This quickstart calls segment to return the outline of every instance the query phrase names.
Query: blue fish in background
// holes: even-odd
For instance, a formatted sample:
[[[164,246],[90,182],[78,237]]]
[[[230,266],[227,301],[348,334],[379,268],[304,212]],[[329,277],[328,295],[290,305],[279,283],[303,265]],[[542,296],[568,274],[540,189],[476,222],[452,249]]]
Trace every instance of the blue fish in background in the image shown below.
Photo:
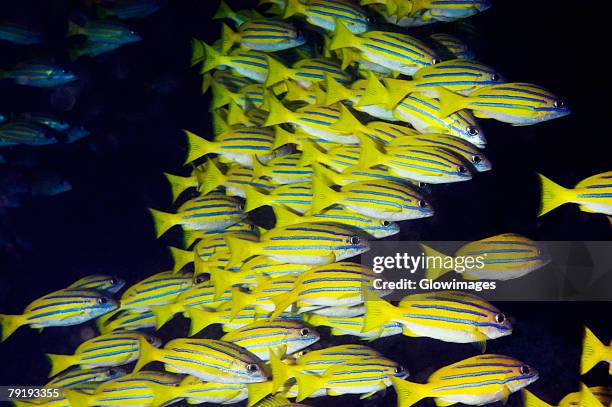
[[[111,6],[99,6],[97,11],[101,18],[115,17],[121,19],[134,19],[143,18],[153,14],[159,10],[162,5],[160,1],[156,0],[127,0]]]
[[[116,43],[99,42],[91,41],[86,41],[85,43],[78,45],[74,47],[69,50],[69,56],[72,62],[83,56],[88,56],[93,58],[121,47],[124,44]]]
[[[19,45],[28,45],[39,44],[43,42],[43,37],[41,33],[27,26],[11,22],[0,22],[0,40],[4,40]]]
[[[0,123],[3,123],[7,121],[7,119],[5,115],[1,113],[0,114]]]
[[[24,62],[17,65],[12,70],[0,70],[0,79],[10,79],[21,85],[45,88],[51,88],[60,86],[74,81],[78,79],[75,74],[63,67],[48,63],[34,62]]]
[[[33,121],[46,126],[53,130],[60,132],[64,131],[70,128],[70,124],[64,120],[50,113],[22,113],[18,118],[27,121]]]
[[[141,41],[142,37],[129,27],[124,24],[114,21],[99,20],[95,21],[89,21],[82,26],[70,21],[68,23],[68,29],[67,36],[83,35],[87,37],[88,41],[92,42],[124,45],[129,43]]]
[[[91,131],[81,125],[71,127],[63,133],[64,138],[65,136],[64,142],[68,144],[73,143],[90,135]]]
[[[36,122],[16,120],[0,126],[0,146],[8,146],[22,144],[36,146],[46,145],[56,143],[57,139],[51,130],[47,127]]]
[[[31,196],[55,196],[70,191],[72,188],[72,184],[63,177],[57,173],[47,172],[43,172],[41,173],[36,173],[31,176],[30,187],[30,192]]]

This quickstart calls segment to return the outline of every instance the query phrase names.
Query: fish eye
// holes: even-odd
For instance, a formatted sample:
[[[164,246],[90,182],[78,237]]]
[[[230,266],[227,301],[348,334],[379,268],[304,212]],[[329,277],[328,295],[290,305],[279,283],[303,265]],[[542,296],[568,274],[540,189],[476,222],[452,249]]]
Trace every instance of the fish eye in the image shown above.
[[[201,275],[196,276],[194,280],[194,282],[196,285],[204,282],[207,281],[204,276],[200,274]]]
[[[495,73],[494,72],[491,76],[491,80],[496,82],[499,81],[500,81],[501,77],[499,74]]]
[[[466,129],[467,133],[471,136],[477,136],[479,133],[479,129],[474,126],[468,126]]]
[[[530,367],[527,365],[522,365],[520,368],[520,373],[524,375],[529,374],[531,371]]]
[[[350,244],[355,245],[359,244],[361,241],[360,237],[358,236],[351,236],[349,240]]]
[[[258,371],[259,371],[259,366],[256,364],[247,364],[246,366],[246,370],[250,373],[254,373]]]
[[[117,373],[117,371],[113,369],[110,369],[105,372],[106,376],[115,376]]]
[[[117,284],[117,282],[115,278],[111,278],[109,281],[110,284],[113,285]]]
[[[553,102],[553,106],[556,108],[563,108],[565,107],[565,103],[564,101],[559,99],[560,100],[556,100]]]
[[[433,63],[431,64],[438,64],[442,62],[441,59],[437,58],[433,58],[431,62]]]
[[[465,166],[461,165],[457,167],[458,172],[462,174],[468,173],[467,172],[467,168]]]
[[[418,203],[419,207],[422,208],[426,208],[428,205],[426,201],[424,200],[419,200]]]
[[[99,297],[97,300],[98,304],[102,304],[101,305],[108,303],[108,298],[104,297]]]
[[[480,156],[476,155],[475,154],[472,158],[472,162],[476,164],[478,164],[482,162],[482,158]]]
[[[146,340],[149,344],[152,344],[156,342],[155,340],[156,339],[150,336],[148,336],[147,335]]]
[[[310,330],[308,328],[304,328],[300,330],[300,335],[303,336],[308,336],[310,334]]]
[[[388,221],[385,220],[381,221],[381,224],[383,227],[387,227],[391,225],[392,224]]]
[[[495,321],[500,324],[504,323],[506,320],[506,318],[504,314],[500,313],[495,315]]]
[[[402,373],[404,370],[402,366],[397,366],[396,368],[395,366],[394,372],[397,374]]]

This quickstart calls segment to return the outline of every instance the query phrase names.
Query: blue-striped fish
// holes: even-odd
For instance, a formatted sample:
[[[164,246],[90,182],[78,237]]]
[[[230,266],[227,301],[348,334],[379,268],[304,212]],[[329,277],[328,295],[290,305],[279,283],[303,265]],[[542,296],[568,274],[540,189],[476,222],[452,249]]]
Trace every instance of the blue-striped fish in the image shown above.
[[[421,400],[428,397],[435,398],[437,403],[448,405],[459,403],[470,405],[482,405],[499,401],[506,401],[511,394],[527,386],[537,380],[539,376],[536,370],[520,361],[508,356],[488,354],[472,357],[442,368],[433,373],[425,384],[415,383],[393,378],[393,384],[398,395],[398,407],[409,407]]]
[[[110,43],[104,42],[87,41],[76,45],[69,49],[69,55],[72,62],[83,56],[88,56],[94,58],[105,53],[112,51],[122,46],[122,43]]]
[[[404,335],[416,337],[428,337],[452,343],[479,343],[484,351],[487,339],[494,339],[511,334],[512,330],[511,324],[504,314],[486,301],[471,294],[455,291],[440,291],[429,293],[408,295],[401,301],[397,307],[385,301],[374,298],[366,301],[366,311],[363,328],[364,332],[371,331],[390,322],[396,322],[402,325]]]
[[[161,8],[162,4],[159,0],[123,0],[125,1],[115,3],[111,6],[105,6],[98,9],[101,18],[105,18],[109,16],[113,16],[122,19],[136,19],[146,17],[156,12]]]
[[[229,67],[234,74],[234,76],[247,78],[258,83],[263,83],[266,79],[268,75],[268,59],[265,53],[257,51],[236,50],[228,54],[224,54],[202,41],[197,39],[193,39],[192,46],[192,66],[203,62],[201,73],[207,72],[219,67]],[[219,80],[217,72],[216,71],[213,77],[219,82],[223,82]]]
[[[282,227],[307,222],[314,222],[337,223],[357,228],[361,231],[376,239],[380,239],[394,235],[400,232],[400,228],[398,224],[392,221],[382,220],[360,214],[352,211],[341,206],[333,206],[326,209],[319,213],[308,216],[301,216],[280,206],[273,206],[275,217],[275,227]]]
[[[283,16],[284,19],[297,15],[305,18],[307,22],[328,31],[334,31],[336,27],[336,21],[342,21],[350,31],[356,34],[366,32],[370,24],[367,16],[364,10],[350,1],[346,0],[315,0],[303,3],[298,0],[286,0]]]
[[[303,102],[307,104],[316,104],[319,102],[317,95],[322,92],[320,86],[312,86],[309,88],[304,88],[297,82],[293,80],[287,80],[276,85],[272,89],[273,93],[276,94],[284,93],[283,99],[288,102]]]
[[[274,296],[271,301],[275,304],[275,311],[271,314],[273,318],[294,304],[297,308],[298,314],[309,307],[322,307],[339,306],[348,307],[363,304],[364,300],[364,292],[370,289],[376,276],[371,269],[358,263],[348,262],[338,262],[316,267],[304,272],[297,277],[294,287],[290,291]],[[379,294],[384,295],[381,291]]]
[[[164,405],[173,400],[180,398],[182,376],[165,372],[145,371],[126,375],[103,383],[91,393],[77,390],[68,390],[64,392],[69,402],[70,407],[107,406],[127,406],[154,407]]]
[[[5,21],[0,24],[0,40],[8,41],[14,44],[23,45],[30,45],[42,43],[44,39],[42,34],[33,28],[21,24]]]
[[[296,82],[304,88],[310,88],[312,85],[322,81],[328,76],[332,79],[341,83],[348,83],[351,79],[351,75],[344,71],[339,62],[329,58],[316,58],[300,60],[291,67],[287,67],[280,62],[269,56],[268,65],[269,63],[269,72],[265,84],[266,87],[270,87],[284,81],[291,80]]]
[[[612,388],[601,386],[587,387],[582,383],[580,391],[569,393],[556,404],[556,407],[574,407],[578,406],[591,407],[596,407],[609,406],[612,401]],[[553,404],[550,404],[542,400],[526,389],[522,391],[524,407],[553,407]]]
[[[462,245],[451,257],[439,252],[425,245],[421,245],[426,257],[432,260],[426,270],[426,278],[436,279],[453,270],[457,271],[464,279],[474,280],[483,279],[504,281],[521,277],[545,266],[550,262],[550,256],[534,241],[518,234],[506,233]],[[450,265],[447,259],[466,259],[470,257],[477,261],[470,266],[461,263]]]
[[[356,182],[342,186],[338,191],[331,188],[326,180],[317,175],[313,179],[313,203],[307,214],[316,214],[333,205],[339,205],[357,213],[377,219],[391,221],[397,221],[422,218],[433,216],[434,211],[429,203],[422,197],[420,193],[408,184],[389,180],[373,180]]]
[[[311,188],[311,182],[300,182],[297,183],[282,185],[275,188],[267,194],[260,192],[254,188],[248,187],[244,188],[246,199],[245,211],[249,212],[264,205],[279,206],[285,206],[298,213],[304,213],[311,207],[313,198]]]
[[[237,92],[243,87],[258,82],[254,80],[256,75],[249,72],[250,76],[249,77],[243,76],[235,71],[234,69],[216,69],[212,74],[208,73],[210,76],[210,85],[213,81],[222,85],[232,92]],[[233,68],[229,63],[226,67]],[[267,73],[264,72],[263,82]],[[203,74],[207,76],[207,73]],[[213,112],[213,118],[215,117]]]
[[[385,337],[402,334],[402,325],[396,322],[390,322],[380,326],[371,331],[363,332],[363,325],[364,317],[360,316],[348,317],[326,316],[313,313],[304,314],[304,321],[315,326],[326,326],[332,329],[330,332],[332,336],[336,336],[349,335],[358,337],[364,340],[373,340]]]
[[[116,331],[98,336],[85,341],[80,344],[72,355],[54,354],[45,354],[51,363],[50,378],[72,366],[78,365],[82,368],[109,367],[117,366],[129,363],[137,360],[139,353],[139,338],[144,338],[147,342],[156,347],[161,346],[161,340],[150,335],[134,331]]]
[[[97,21],[89,21],[84,26],[80,26],[70,20],[68,23],[68,36],[81,35],[85,35],[90,41],[123,45],[129,43],[141,41],[142,37],[129,27],[119,22],[110,20],[99,20]]]
[[[209,159],[202,170],[198,170],[195,175],[198,181],[199,189],[202,194],[206,194],[220,187],[224,187],[227,194],[233,196],[246,197],[245,187],[250,186],[265,191],[271,191],[275,188],[272,183],[264,179],[256,179],[254,175],[254,170],[250,168],[245,168],[238,164],[233,163],[228,166],[224,174],[216,163]],[[254,159],[252,165],[256,165]]]
[[[328,395],[361,394],[367,397],[390,386],[393,378],[398,380],[408,377],[408,371],[398,363],[384,357],[379,356],[355,360],[351,360],[333,365],[323,373],[319,375],[311,374],[300,374],[296,376],[298,387],[298,393],[296,401],[300,401],[308,397],[319,389],[326,389]]]
[[[311,165],[315,167],[320,164],[324,164],[337,172],[342,172],[358,164],[361,152],[361,148],[359,146],[345,145],[336,145],[325,151],[321,151],[318,144],[312,142],[306,141],[301,145],[302,153],[300,163],[303,165]]]
[[[124,369],[117,367],[110,368],[104,367],[97,367],[99,368],[84,369],[72,368],[56,376],[44,386],[48,388],[72,388],[87,383],[102,383],[125,375],[127,373]]]
[[[465,164],[462,157],[452,152],[433,145],[421,145],[415,146],[403,144],[389,146],[383,149],[376,145],[374,141],[365,137],[362,141],[360,161],[357,168],[368,168],[378,166],[387,167],[393,175],[431,184],[436,184],[466,181],[472,179],[472,172]]]
[[[64,131],[70,128],[70,124],[66,121],[55,115],[50,113],[32,112],[23,113],[18,116],[18,118],[27,121],[33,121],[37,123],[41,124],[53,130],[60,132]]]
[[[139,312],[129,310],[125,311],[122,311],[109,317],[104,316],[97,319],[96,322],[100,334],[106,334],[118,330],[141,330],[155,327],[155,316],[152,311]]]
[[[407,75],[412,75],[423,67],[441,62],[432,49],[418,39],[405,34],[381,31],[370,31],[358,35],[351,33],[344,23],[338,22],[329,45],[329,50],[336,50],[349,47],[357,49],[361,58],[399,73]]]
[[[312,222],[314,223],[305,223],[273,229],[262,235],[259,242],[246,242],[241,240],[229,238],[227,240],[231,255],[230,267],[238,262],[256,255],[263,255],[273,260],[286,263],[307,264],[326,264],[356,256],[369,250],[369,243],[364,235],[354,229],[337,224]]]
[[[580,210],[589,213],[601,213],[609,216],[612,215],[612,171],[609,171],[591,176],[581,181],[572,188],[565,188],[538,173],[541,183],[541,204],[538,217],[566,203],[574,203],[579,205]]]
[[[313,172],[311,167],[300,165],[301,154],[295,153],[276,157],[267,162],[265,165],[256,160],[253,163],[253,176],[256,178],[266,177],[276,184],[284,185],[309,181]]]
[[[476,117],[492,119],[518,126],[530,125],[562,117],[571,114],[567,103],[541,86],[525,83],[506,83],[483,87],[471,92],[469,96],[462,96],[442,88],[438,91],[440,98],[440,117],[445,117],[455,112],[465,109],[471,110]]]
[[[125,284],[125,280],[117,277],[112,276],[100,275],[90,275],[80,279],[66,288],[77,289],[91,289],[99,291],[103,291],[111,293],[116,293],[122,289]]]
[[[217,193],[210,193],[210,194],[194,198],[186,202],[179,208],[177,213],[170,213],[149,209],[153,219],[157,238],[161,236],[171,228],[176,225],[181,225],[183,228],[191,230],[222,230],[244,219],[246,215],[243,210],[242,203],[236,198]]]
[[[38,123],[30,121],[17,120],[6,123],[0,126],[0,146],[7,146],[21,144],[36,146],[47,145],[58,142],[56,136],[46,128]]]
[[[189,288],[193,285],[193,277],[189,274],[176,274],[171,271],[165,271],[153,275],[129,287],[123,294],[120,301],[121,305],[120,310],[129,310],[137,312],[144,312],[149,311],[151,306],[162,305],[172,303],[181,293]]]
[[[238,27],[238,31],[234,32],[230,27],[224,24],[222,28],[221,41],[221,51],[226,52],[236,44],[243,48],[260,51],[269,52],[279,51],[299,46],[306,42],[300,32],[291,24],[286,22],[270,19],[253,19],[245,22]]]
[[[183,243],[184,247],[191,247],[196,241],[216,235],[220,236],[226,233],[242,232],[246,233],[250,233],[259,235],[259,231],[255,225],[248,221],[242,221],[237,223],[222,230],[215,231],[193,230],[195,231],[183,230]]]
[[[238,345],[249,351],[261,359],[265,361],[269,360],[270,353],[283,354],[289,355],[299,351],[311,345],[320,339],[319,333],[313,329],[306,326],[301,322],[287,319],[279,319],[274,316],[270,319],[266,319],[252,323],[237,329],[224,335],[221,339]]]
[[[475,52],[464,42],[458,38],[445,33],[436,33],[428,36],[433,42],[434,48],[436,52],[443,60],[454,59],[465,59],[469,60],[475,58]]]
[[[261,108],[264,104],[264,86],[258,83],[250,84],[244,86],[237,91],[233,92],[222,84],[219,83],[213,80],[211,84],[211,88],[213,96],[212,98],[211,109],[215,110],[223,107],[233,102],[237,104],[242,109]]]
[[[608,346],[607,346],[602,343],[589,328],[585,327],[585,331],[583,339],[580,366],[580,374],[582,375],[587,373],[596,365],[601,362],[609,363],[609,373],[612,374],[612,340]]]
[[[248,308],[254,308],[258,313],[265,314],[275,311],[275,305],[272,299],[275,296],[290,292],[293,288],[298,275],[287,275],[271,279],[262,279],[256,286],[252,287],[250,292],[242,291],[238,289],[233,289],[228,307],[231,307],[231,316],[232,318],[241,311]]]
[[[150,362],[158,361],[163,363],[174,371],[191,375],[205,381],[220,383],[253,383],[266,381],[268,376],[262,361],[250,352],[241,347],[229,342],[219,340],[187,338],[177,338],[166,343],[162,349],[155,348],[143,339],[140,340],[140,357],[134,371],[138,371]]]
[[[228,4],[223,0],[219,1],[219,6],[212,18],[213,20],[220,19],[229,19],[239,26],[250,19],[257,18],[263,18],[257,11],[250,9],[245,9],[237,11],[232,10]]]
[[[217,405],[224,404],[222,405],[238,403],[248,398],[248,390],[246,385],[242,383],[223,383],[205,382],[194,377],[188,376],[182,381],[180,386],[181,390],[181,396],[185,398],[188,404],[192,404],[211,403]]]
[[[414,93],[404,98],[396,107],[394,111],[395,116],[401,120],[409,123],[417,130],[422,133],[444,133],[453,135],[462,138],[471,143],[479,147],[485,147],[486,141],[483,130],[480,128],[476,120],[470,111],[466,110],[460,110],[446,117],[440,117],[440,102],[436,99],[430,98],[422,94]]]
[[[490,8],[492,3],[491,0],[420,0],[411,2],[415,5],[410,12],[419,15],[424,21],[432,20],[435,22],[450,22],[469,17]]]
[[[107,294],[93,290],[77,289],[63,289],[45,295],[35,300],[28,305],[21,314],[13,315],[0,314],[0,326],[2,330],[1,342],[5,340],[16,330],[21,326],[28,325],[34,328],[39,328],[76,325],[90,320],[115,310],[118,306],[117,302]]]
[[[24,62],[7,71],[0,70],[0,79],[6,78],[11,79],[20,85],[47,88],[57,87],[67,83],[72,82],[78,79],[75,74],[62,67],[47,63],[31,62]]]

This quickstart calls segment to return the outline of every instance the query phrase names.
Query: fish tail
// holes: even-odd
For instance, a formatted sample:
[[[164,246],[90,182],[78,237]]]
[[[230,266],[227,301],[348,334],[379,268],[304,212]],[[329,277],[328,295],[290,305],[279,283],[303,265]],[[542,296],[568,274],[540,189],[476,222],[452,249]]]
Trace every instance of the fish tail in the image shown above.
[[[153,394],[153,398],[150,405],[155,406],[163,406],[168,404],[168,402],[174,399],[179,398],[181,394],[184,390],[179,385],[175,386],[169,386],[164,384],[156,383],[150,383],[146,384],[151,388]]]
[[[580,368],[581,375],[586,373],[592,369],[596,365],[603,360],[606,352],[606,347],[593,333],[589,328],[585,327],[585,334],[584,334]]]
[[[290,72],[291,70],[282,63],[276,59],[270,56],[267,57],[268,73],[264,85],[267,88],[277,84],[284,81],[289,78]]]
[[[275,305],[274,311],[270,314],[269,318],[274,319],[278,317],[283,311],[292,305],[296,301],[297,297],[297,293],[293,290],[289,291],[289,292],[274,296],[269,299]]]
[[[211,72],[207,72],[202,74],[201,95],[202,93],[202,95],[206,93],[210,87],[213,81],[213,78]]]
[[[101,334],[112,331],[107,328],[107,326],[112,317],[118,313],[114,312],[112,313],[108,313],[101,316],[96,319],[96,325]]]
[[[206,155],[212,152],[212,142],[209,141],[185,129],[184,131],[187,137],[188,147],[188,154],[185,163],[186,164],[196,160],[201,157]]]
[[[571,190],[564,188],[541,174],[538,174],[541,185],[541,203],[538,215],[539,217],[554,209],[566,203],[571,201]]]
[[[163,173],[171,187],[172,198],[172,202],[175,202],[180,195],[186,190],[192,187],[197,187],[197,182],[194,182],[193,177],[182,177],[167,173]]]
[[[193,38],[192,41],[191,65],[192,67],[203,61],[206,55],[205,50],[205,42],[196,38]]]
[[[251,294],[241,291],[237,289],[232,290],[232,295],[230,315],[230,319],[233,320],[239,312],[247,307],[252,304],[253,299]]]
[[[262,206],[267,206],[270,202],[270,197],[264,193],[260,192],[254,187],[246,184],[243,188],[245,195],[246,202],[245,207],[245,212],[249,212]]]
[[[2,333],[0,340],[0,342],[3,342],[10,336],[20,327],[25,324],[24,316],[20,315],[12,315],[0,314],[0,325]]]
[[[215,163],[214,161],[210,160],[206,164],[204,170],[200,171],[196,171],[196,177],[198,181],[199,185],[199,192],[204,195],[208,194],[222,185],[226,182],[226,177]]]
[[[239,96],[229,90],[221,84],[213,81],[211,85],[212,96],[211,109],[215,110],[230,104],[232,101],[236,102],[239,98]]]
[[[212,18],[213,20],[222,19],[232,19],[232,21],[235,17],[235,13],[227,4],[224,0],[220,0],[219,6],[216,11]]]
[[[582,383],[579,394],[579,407],[603,407],[603,404],[593,393],[586,385]]]
[[[226,236],[225,238],[230,254],[230,258],[226,267],[228,269],[235,267],[242,261],[252,256],[255,242],[246,241],[235,237]]]
[[[252,168],[253,172],[253,179],[258,179],[265,176],[265,172],[267,167],[263,164],[261,163],[257,157],[254,157],[253,160]]]
[[[357,165],[358,167],[363,169],[372,167],[383,163],[386,159],[386,153],[380,149],[374,140],[368,136],[365,135],[360,137],[361,150],[360,155],[359,161]]]
[[[245,124],[249,122],[249,118],[244,111],[238,104],[233,101],[229,102],[229,108],[227,116],[227,121],[228,125]]]
[[[315,392],[320,389],[324,388],[325,383],[325,379],[319,375],[311,374],[298,373],[296,377],[297,384],[298,388],[298,393],[296,398],[296,402],[299,402],[307,398]]]
[[[523,401],[523,406],[526,407],[554,407],[539,398],[529,391],[524,389],[522,393]]]
[[[327,48],[331,51],[338,49],[357,46],[359,44],[358,37],[350,31],[342,21],[337,21],[336,26],[331,39]]]
[[[453,269],[448,267],[443,267],[444,261],[439,262],[439,267],[437,264],[438,262],[433,261],[431,267],[427,267],[425,274],[425,278],[435,280],[439,278]],[[425,255],[425,258],[430,258],[437,259],[435,258],[443,259],[447,257],[446,255],[428,246],[421,244],[421,247]]]
[[[406,80],[402,80],[391,78],[386,78],[384,79],[386,91],[388,96],[387,108],[392,109],[405,99],[407,95],[417,90],[412,81]]]
[[[152,217],[156,233],[156,237],[158,238],[160,237],[176,224],[175,215],[171,213],[163,212],[150,208],[148,209]]]
[[[300,223],[302,222],[303,217],[289,210],[282,206],[274,206],[273,210],[275,217],[275,228],[283,227]]]
[[[321,84],[318,84],[314,86],[314,92],[315,96],[316,104],[320,104],[325,105],[325,101],[326,97],[327,97],[326,92],[320,85]],[[298,86],[300,85],[295,85]]]
[[[454,113],[463,108],[463,103],[465,96],[460,95],[447,89],[442,87],[437,87],[438,92],[440,104],[440,109],[438,115],[442,118],[446,117],[453,113]]]
[[[210,325],[214,324],[219,323],[219,316],[220,312],[216,311],[209,311],[190,306],[186,306],[185,309],[187,316],[190,320],[190,324],[189,335],[190,337],[195,335]]]
[[[328,106],[338,102],[350,99],[352,95],[350,90],[345,87],[329,75],[325,75],[325,80],[326,88],[324,104]]]
[[[94,397],[96,397],[92,394],[88,394],[82,391],[70,390],[64,390],[64,394],[68,401],[71,407],[87,407],[95,404]]]
[[[173,260],[173,269],[174,273],[178,273],[184,266],[194,261],[194,254],[192,251],[184,250],[174,247],[170,246],[169,249],[171,256]]]
[[[394,387],[397,394],[398,402],[398,407],[409,407],[416,403],[427,396],[426,385],[422,384],[414,383],[401,379],[391,376],[391,379]]]
[[[298,0],[287,0],[283,14],[282,19],[287,19],[291,17],[296,15],[303,14],[305,9],[305,5],[303,4]]]
[[[224,53],[228,52],[234,45],[239,38],[239,34],[235,33],[227,24],[223,23],[222,27],[221,40],[221,52]]]
[[[272,373],[272,392],[275,392],[283,386],[292,376],[289,375],[289,367],[287,364],[283,363],[279,355],[278,355],[270,349],[270,357],[269,361]]]
[[[317,176],[321,176],[325,179],[329,180],[330,183],[334,185],[341,185],[344,179],[344,178],[341,174],[326,166],[317,162],[312,163],[313,171]]]
[[[205,73],[212,70],[216,68],[223,63],[222,58],[222,54],[214,48],[206,43],[200,40],[195,40],[199,43],[198,47],[201,47],[201,51],[197,50],[198,54],[195,55],[199,57],[199,61],[203,61],[203,65],[200,73]],[[195,50],[196,46],[194,41],[194,53],[196,52]],[[195,58],[192,55],[192,65]]]
[[[68,50],[70,62],[73,62],[77,60],[81,55],[81,52],[79,48],[77,47],[73,47]]]
[[[275,137],[273,147],[274,150],[288,144],[297,144],[299,140],[296,140],[296,136],[295,134],[284,129],[280,126],[275,126],[274,131]]]
[[[67,36],[71,36],[80,35],[82,31],[82,28],[74,22],[70,20],[69,19],[68,24]]]
[[[46,354],[47,359],[48,359],[51,366],[51,369],[48,377],[52,377],[74,365],[79,361],[74,359],[76,359],[74,355],[49,354],[48,354]]]
[[[341,194],[330,187],[328,181],[318,176],[312,176],[312,195],[313,197],[311,206],[306,214],[311,215],[320,213],[328,207],[334,204],[341,199]]]
[[[313,165],[318,162],[326,154],[318,149],[315,143],[311,141],[303,141],[300,146],[301,150],[300,158],[298,162],[298,166],[304,166]]]
[[[165,305],[150,306],[150,311],[154,314],[155,318],[156,330],[158,330],[162,327],[169,321],[173,318],[177,311],[175,304],[169,304]]]
[[[195,232],[190,230],[182,230],[182,234],[183,236],[182,240],[184,247],[191,247],[195,242],[197,238],[196,236],[197,236]]]
[[[389,101],[389,94],[386,87],[382,84],[380,80],[371,72],[369,72],[366,81],[365,89],[363,94],[356,106],[380,105],[387,105]]]
[[[268,381],[264,382],[247,384],[248,394],[248,402],[247,406],[251,407],[257,404],[261,400],[273,392],[273,386],[272,381]]]
[[[390,321],[392,316],[395,311],[395,307],[391,304],[377,297],[370,298],[366,298],[365,305],[366,310],[363,321],[362,332],[368,332],[373,331]]]
[[[139,357],[133,371],[134,373],[138,372],[146,365],[156,360],[157,354],[159,350],[152,345],[143,337],[139,336],[138,340],[139,344]]]
[[[215,136],[223,133],[232,130],[232,128],[226,121],[219,113],[220,112],[212,112],[212,122],[213,132]]]
[[[291,121],[294,115],[294,113],[283,105],[275,96],[270,95],[268,103],[269,103],[269,113],[264,126],[265,127],[286,123]]]

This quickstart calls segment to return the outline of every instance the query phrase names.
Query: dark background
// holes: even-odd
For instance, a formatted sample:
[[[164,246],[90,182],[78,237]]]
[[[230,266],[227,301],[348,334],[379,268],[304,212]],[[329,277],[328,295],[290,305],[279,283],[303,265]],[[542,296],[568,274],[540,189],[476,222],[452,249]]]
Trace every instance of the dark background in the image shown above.
[[[68,18],[80,21],[91,11],[83,2],[51,1],[1,1],[0,15],[10,20],[18,17],[42,28],[48,40],[45,45],[24,47],[0,41],[0,68],[6,69],[29,57],[47,57],[68,65],[82,79],[56,91],[17,86],[9,81],[0,81],[0,112],[51,111],[63,114],[68,119],[82,121],[94,132],[91,137],[71,145],[2,149],[2,155],[37,157],[41,167],[61,172],[73,185],[73,191],[60,196],[33,200],[18,210],[2,210],[0,223],[29,243],[31,250],[14,249],[0,252],[0,312],[17,314],[32,300],[90,273],[121,275],[130,284],[171,266],[165,246],[177,240],[177,231],[156,242],[146,207],[170,209],[170,192],[161,172],[189,173],[182,165],[186,150],[181,128],[187,128],[204,136],[211,134],[208,96],[200,96],[200,81],[196,71],[190,68],[190,39],[195,36],[212,43],[218,36],[220,24],[209,19],[218,2],[205,0],[174,0],[150,17],[129,22],[145,39],[95,59],[83,58],[72,64],[67,57],[67,48],[75,41],[63,38]],[[407,30],[417,36],[443,31],[463,37],[476,51],[478,60],[496,67],[510,80],[539,83],[567,99],[573,110],[572,116],[529,127],[513,127],[491,121],[481,121],[488,138],[486,156],[493,162],[494,170],[477,176],[471,182],[432,187],[432,200],[437,213],[432,219],[402,223],[402,239],[445,240],[474,240],[505,232],[518,232],[536,240],[609,240],[611,227],[603,215],[581,213],[575,205],[567,205],[536,219],[539,194],[536,171],[568,187],[593,174],[610,170],[609,97],[609,22],[598,1],[556,1],[521,2],[497,0],[492,9],[465,22]],[[578,390],[578,366],[582,325],[588,325],[606,343],[612,336],[609,303],[508,303],[495,304],[515,320],[515,332],[509,337],[489,342],[487,351],[515,356],[540,370],[541,379],[529,388],[550,403],[555,403],[568,392]],[[0,385],[43,385],[49,368],[43,353],[71,353],[93,325],[47,329],[42,334],[24,327],[0,346]],[[428,374],[438,368],[477,353],[474,347],[398,336],[373,342],[372,346],[407,366],[415,381],[425,381]],[[611,385],[606,366],[599,365],[583,380],[589,385]],[[164,338],[186,335],[185,320],[175,320],[161,331]],[[393,405],[395,396],[392,390],[362,402],[369,405]],[[354,396],[308,400],[309,404],[355,403]],[[353,337],[334,337],[322,344],[351,342]],[[252,6],[253,2],[228,1],[233,7]],[[509,403],[520,404],[520,398],[515,394]]]

